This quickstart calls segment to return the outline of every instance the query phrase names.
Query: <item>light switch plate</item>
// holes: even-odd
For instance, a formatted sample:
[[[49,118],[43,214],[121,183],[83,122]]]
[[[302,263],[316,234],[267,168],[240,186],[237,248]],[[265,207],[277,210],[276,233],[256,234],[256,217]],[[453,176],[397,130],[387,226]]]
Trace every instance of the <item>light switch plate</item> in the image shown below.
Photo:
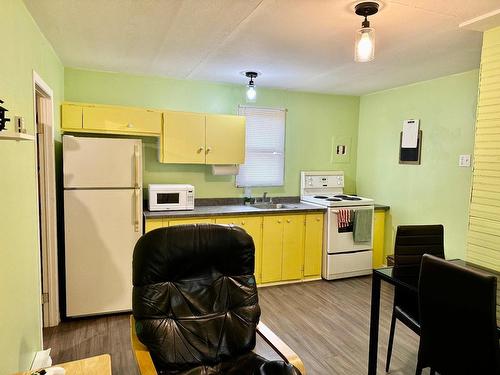
[[[459,155],[459,166],[462,167],[470,167],[471,165],[471,155],[469,154]]]

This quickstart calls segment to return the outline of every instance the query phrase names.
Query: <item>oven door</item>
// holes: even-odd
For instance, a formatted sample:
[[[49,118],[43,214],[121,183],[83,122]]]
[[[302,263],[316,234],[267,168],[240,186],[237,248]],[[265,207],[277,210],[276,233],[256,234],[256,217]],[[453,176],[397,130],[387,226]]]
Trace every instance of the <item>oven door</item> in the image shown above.
[[[184,209],[186,208],[186,191],[181,191],[167,190],[161,191],[159,190],[151,192],[150,197],[149,206],[151,211],[175,210]]]
[[[328,254],[332,254],[359,251],[372,249],[373,239],[373,220],[372,220],[370,241],[362,242],[355,242],[354,239],[352,226],[346,229],[340,230],[338,227],[338,215],[340,206],[335,208],[329,208],[328,211],[327,250]],[[349,207],[342,207],[353,211],[362,210],[374,210],[374,206],[353,206]],[[354,211],[350,217],[354,218]]]

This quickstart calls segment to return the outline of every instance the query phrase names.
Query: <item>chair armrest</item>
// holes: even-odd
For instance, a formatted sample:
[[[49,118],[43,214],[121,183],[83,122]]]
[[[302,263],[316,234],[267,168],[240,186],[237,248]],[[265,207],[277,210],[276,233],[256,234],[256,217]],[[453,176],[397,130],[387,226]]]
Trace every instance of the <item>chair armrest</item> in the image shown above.
[[[277,352],[284,361],[291,364],[300,371],[301,375],[306,375],[305,367],[302,361],[296,353],[287,345],[270,329],[263,323],[259,322],[257,329],[257,333]]]
[[[146,346],[140,342],[137,336],[135,326],[135,320],[132,314],[130,317],[130,328],[132,349],[133,349],[137,364],[141,375],[158,375],[150,354]]]

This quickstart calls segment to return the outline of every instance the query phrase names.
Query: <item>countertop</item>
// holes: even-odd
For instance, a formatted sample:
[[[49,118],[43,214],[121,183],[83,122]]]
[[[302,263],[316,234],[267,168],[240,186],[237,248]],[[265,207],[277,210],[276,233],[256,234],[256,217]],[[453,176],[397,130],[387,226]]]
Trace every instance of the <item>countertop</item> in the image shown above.
[[[147,218],[177,218],[209,216],[223,216],[246,215],[256,215],[283,214],[307,212],[326,212],[326,208],[303,203],[285,203],[283,208],[277,209],[262,209],[244,205],[225,205],[203,206],[195,206],[194,210],[176,211],[153,211],[145,210],[143,215]]]

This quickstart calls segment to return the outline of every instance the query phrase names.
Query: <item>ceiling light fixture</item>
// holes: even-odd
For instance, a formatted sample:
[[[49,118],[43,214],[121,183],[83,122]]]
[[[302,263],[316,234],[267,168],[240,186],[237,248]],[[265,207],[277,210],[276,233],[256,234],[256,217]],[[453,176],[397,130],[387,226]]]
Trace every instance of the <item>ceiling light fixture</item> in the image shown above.
[[[379,8],[379,4],[375,2],[363,2],[355,5],[355,13],[360,16],[364,17],[364,21],[362,23],[362,28],[356,31],[356,35],[354,59],[357,62],[367,62],[374,59],[375,45],[375,30],[370,27],[370,23],[366,17],[376,14]]]
[[[255,72],[250,71],[246,72],[245,71],[245,76],[249,78],[250,78],[250,80],[247,86],[246,97],[248,102],[253,102],[256,100],[257,94],[256,88],[253,79],[257,77],[259,73]]]

